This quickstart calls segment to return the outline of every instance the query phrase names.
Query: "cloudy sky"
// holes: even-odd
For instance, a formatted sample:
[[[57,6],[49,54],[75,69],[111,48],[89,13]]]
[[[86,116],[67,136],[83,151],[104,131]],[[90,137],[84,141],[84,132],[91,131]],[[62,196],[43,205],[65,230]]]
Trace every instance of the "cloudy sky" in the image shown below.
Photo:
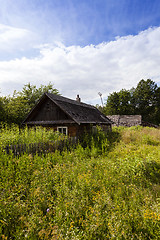
[[[109,93],[123,89],[129,89],[136,86],[140,80],[150,78],[160,86],[160,0],[15,0],[0,0],[0,95],[12,95],[14,90],[22,90],[24,84],[31,83],[38,87],[43,84],[53,83],[62,95],[74,99],[78,93],[83,101],[92,104],[100,104],[100,99],[97,92],[102,92],[104,101],[106,100]]]

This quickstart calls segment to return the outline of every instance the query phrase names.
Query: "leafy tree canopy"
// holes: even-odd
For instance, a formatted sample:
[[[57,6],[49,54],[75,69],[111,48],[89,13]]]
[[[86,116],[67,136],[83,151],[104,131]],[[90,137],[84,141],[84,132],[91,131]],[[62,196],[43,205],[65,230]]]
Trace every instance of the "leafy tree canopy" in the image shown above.
[[[47,92],[53,93],[55,94],[59,94],[59,92],[58,90],[54,88],[53,84],[49,83],[48,85],[40,85],[39,89],[38,87],[37,89],[36,85],[32,85],[29,83],[25,85],[24,86],[21,92],[15,92],[15,96],[21,97],[27,102],[30,107],[33,107],[44,93]]]
[[[131,103],[131,96],[130,91],[123,89],[119,92],[114,92],[108,96],[107,102],[105,106],[106,114],[109,115],[115,115],[119,114],[123,115],[132,114],[133,112],[132,106]]]
[[[103,111],[107,115],[123,115],[138,114],[142,115],[143,119],[143,120],[158,124],[160,124],[160,89],[155,82],[150,79],[147,79],[146,81],[142,79],[137,85],[137,87],[129,90],[122,89],[121,91],[110,94],[108,98],[104,108]]]

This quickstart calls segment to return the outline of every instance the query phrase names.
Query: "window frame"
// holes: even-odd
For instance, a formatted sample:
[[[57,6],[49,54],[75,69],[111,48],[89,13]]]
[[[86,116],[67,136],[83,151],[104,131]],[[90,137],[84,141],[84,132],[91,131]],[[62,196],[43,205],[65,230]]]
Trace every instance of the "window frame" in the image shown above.
[[[57,129],[58,132],[64,134],[66,136],[68,136],[68,127],[64,126],[58,126]],[[62,129],[62,132],[59,131],[59,129]],[[66,133],[63,132],[63,130],[64,128]]]

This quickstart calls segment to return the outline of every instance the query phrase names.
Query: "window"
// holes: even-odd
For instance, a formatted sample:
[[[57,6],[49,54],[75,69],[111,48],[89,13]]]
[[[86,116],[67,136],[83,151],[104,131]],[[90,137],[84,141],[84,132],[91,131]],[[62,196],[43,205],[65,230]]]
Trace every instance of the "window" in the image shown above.
[[[68,135],[68,128],[66,127],[57,127],[57,131],[64,134],[64,135]]]

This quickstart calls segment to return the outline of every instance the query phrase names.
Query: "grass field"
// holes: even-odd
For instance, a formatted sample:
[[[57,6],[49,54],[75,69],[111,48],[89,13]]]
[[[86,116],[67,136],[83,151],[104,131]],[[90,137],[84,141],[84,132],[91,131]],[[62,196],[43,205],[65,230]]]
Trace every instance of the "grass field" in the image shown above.
[[[1,130],[0,177],[0,233],[1,239],[36,239],[53,239],[76,240],[113,239],[117,240],[130,239],[140,240],[147,239],[152,239],[156,240],[160,239],[160,129],[138,127],[126,128],[114,128],[112,133],[107,136],[100,132],[95,136],[91,137],[86,136],[82,144],[78,144],[76,148],[69,151],[51,153],[44,156],[40,156],[24,155],[18,158],[8,155],[2,150],[4,145],[19,141],[19,137],[23,143],[32,137],[25,137],[27,133],[14,134],[19,131],[15,128]],[[41,129],[35,132],[41,138],[53,140],[58,138],[52,133],[49,134]],[[33,133],[32,141],[39,141]]]

